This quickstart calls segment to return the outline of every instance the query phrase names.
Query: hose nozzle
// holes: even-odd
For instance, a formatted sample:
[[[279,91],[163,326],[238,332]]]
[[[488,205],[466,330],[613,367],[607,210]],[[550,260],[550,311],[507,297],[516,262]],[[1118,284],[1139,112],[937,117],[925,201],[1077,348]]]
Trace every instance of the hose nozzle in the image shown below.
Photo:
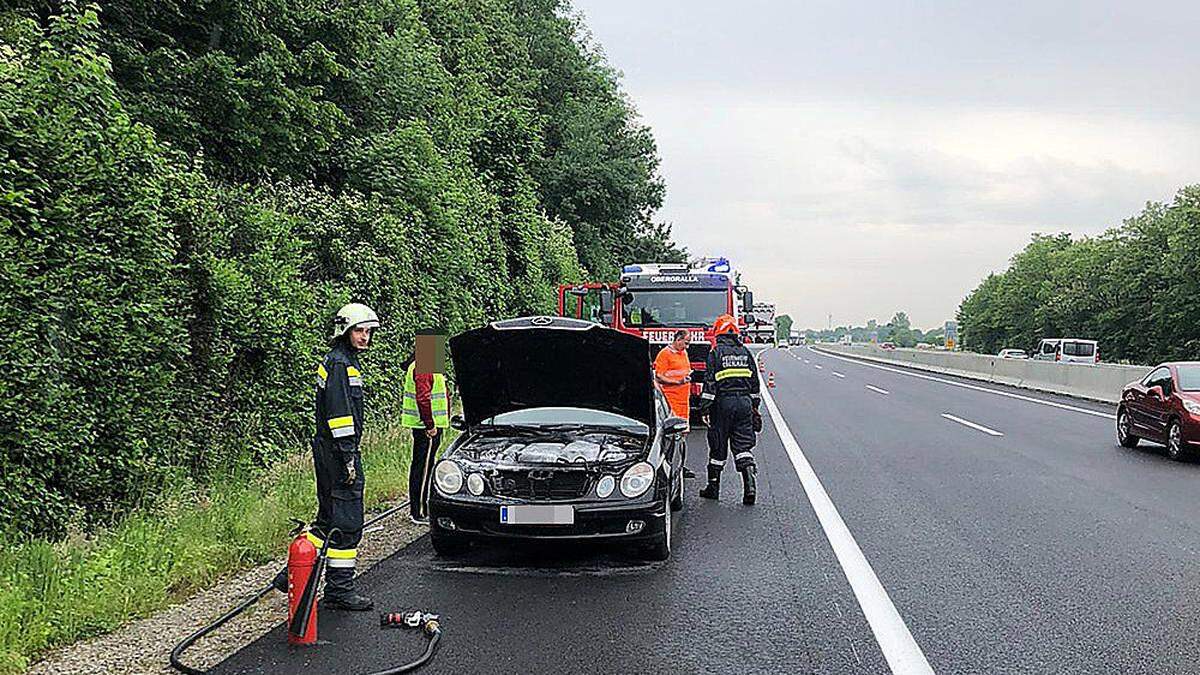
[[[421,628],[431,633],[437,630],[439,616],[431,613],[427,613],[420,610],[415,610],[407,613],[393,612],[380,614],[380,628],[401,628],[414,629]]]

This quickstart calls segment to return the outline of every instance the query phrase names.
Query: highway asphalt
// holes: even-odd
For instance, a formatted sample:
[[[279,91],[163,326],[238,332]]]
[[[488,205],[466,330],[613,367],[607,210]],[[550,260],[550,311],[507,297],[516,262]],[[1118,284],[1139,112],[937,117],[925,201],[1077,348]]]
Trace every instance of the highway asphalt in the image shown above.
[[[381,610],[427,609],[443,615],[444,646],[426,673],[807,673],[935,672],[942,673],[1187,673],[1200,671],[1200,643],[1194,623],[1200,609],[1196,569],[1199,465],[1172,463],[1155,447],[1127,450],[1114,444],[1111,406],[867,364],[803,348],[766,350],[762,358],[778,384],[769,393],[780,418],[769,421],[759,439],[760,498],[754,507],[741,506],[737,473],[727,470],[720,503],[699,500],[691,483],[685,510],[676,516],[675,553],[666,564],[644,564],[612,548],[528,546],[475,550],[459,560],[435,559],[426,537],[374,568],[359,580]],[[367,673],[416,657],[424,643],[416,633],[379,630],[377,615],[324,612],[319,625],[322,644],[314,648],[287,648],[282,626],[221,664],[219,673]],[[695,430],[690,436],[688,464],[702,476],[706,460],[703,433]]]

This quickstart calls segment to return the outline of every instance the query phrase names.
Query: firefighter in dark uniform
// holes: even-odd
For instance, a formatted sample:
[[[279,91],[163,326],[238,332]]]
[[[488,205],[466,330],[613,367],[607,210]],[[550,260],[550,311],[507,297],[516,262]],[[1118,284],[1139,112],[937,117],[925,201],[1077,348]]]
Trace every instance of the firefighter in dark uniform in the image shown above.
[[[354,590],[354,577],[358,544],[362,535],[364,478],[360,456],[360,445],[363,428],[363,386],[358,354],[369,347],[373,331],[380,325],[376,313],[364,304],[352,303],[341,308],[334,319],[333,346],[316,370],[315,405],[315,434],[312,444],[318,503],[318,511],[307,537],[319,550],[329,538],[326,565],[325,608],[364,611],[372,608],[372,601]],[[286,567],[275,580],[275,588],[287,592]]]
[[[731,449],[733,453],[735,466],[743,477],[743,503],[748,505],[756,503],[756,468],[753,452],[756,441],[756,431],[761,430],[761,417],[758,411],[760,400],[760,383],[754,357],[741,341],[735,319],[729,315],[721,315],[714,324],[715,344],[707,359],[700,405],[708,426],[707,438],[710,451],[706,487],[701,490],[700,497],[719,499],[720,477]]]

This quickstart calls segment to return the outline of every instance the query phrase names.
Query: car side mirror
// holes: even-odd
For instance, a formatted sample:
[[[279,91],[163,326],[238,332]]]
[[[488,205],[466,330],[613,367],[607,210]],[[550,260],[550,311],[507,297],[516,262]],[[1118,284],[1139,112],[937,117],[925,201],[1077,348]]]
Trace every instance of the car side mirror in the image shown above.
[[[1148,393],[1152,396],[1159,401],[1165,401],[1165,395],[1163,390],[1161,386],[1156,385],[1148,388]]]
[[[450,420],[450,426],[454,429],[459,431],[463,431],[467,429],[467,424],[464,418],[460,415],[453,415]]]
[[[667,419],[663,428],[665,434],[671,435],[685,433],[689,428],[689,421],[681,417],[676,417],[674,416]]]
[[[753,312],[753,291],[746,290],[742,295],[743,307],[743,312],[748,314]]]

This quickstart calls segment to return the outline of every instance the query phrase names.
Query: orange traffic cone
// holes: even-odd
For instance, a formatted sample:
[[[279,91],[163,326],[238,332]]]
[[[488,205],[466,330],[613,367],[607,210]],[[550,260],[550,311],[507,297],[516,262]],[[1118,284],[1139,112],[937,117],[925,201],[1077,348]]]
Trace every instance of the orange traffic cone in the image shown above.
[[[769,372],[768,377],[767,384],[768,388],[775,388],[775,383],[774,372]]]

